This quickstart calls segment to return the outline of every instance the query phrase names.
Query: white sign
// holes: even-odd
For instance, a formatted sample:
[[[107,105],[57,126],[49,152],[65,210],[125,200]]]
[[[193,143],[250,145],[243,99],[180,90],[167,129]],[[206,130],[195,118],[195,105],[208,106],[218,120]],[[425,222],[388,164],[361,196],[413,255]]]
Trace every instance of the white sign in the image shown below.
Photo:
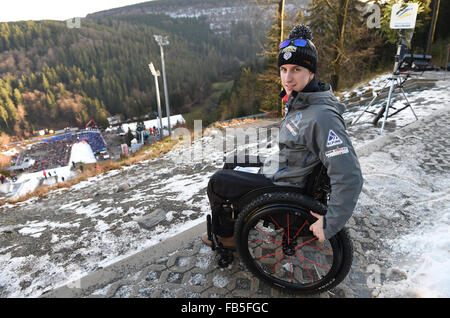
[[[414,29],[415,27],[416,20],[418,9],[418,3],[408,3],[406,4],[394,4],[392,8],[390,24],[390,29]]]

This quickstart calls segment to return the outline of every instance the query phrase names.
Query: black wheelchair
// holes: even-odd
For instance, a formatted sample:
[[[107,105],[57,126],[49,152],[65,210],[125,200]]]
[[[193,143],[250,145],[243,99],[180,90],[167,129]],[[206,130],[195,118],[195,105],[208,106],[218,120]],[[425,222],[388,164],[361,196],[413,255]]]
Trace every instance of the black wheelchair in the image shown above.
[[[234,222],[234,237],[237,253],[244,264],[254,275],[272,286],[302,294],[315,294],[324,292],[338,285],[347,275],[351,267],[353,256],[353,246],[350,238],[345,228],[321,244],[308,228],[317,220],[309,211],[322,215],[326,214],[330,191],[330,183],[324,166],[319,164],[308,179],[305,189],[292,186],[274,186],[261,188],[251,191],[234,202],[228,201],[230,221]],[[213,243],[211,248],[219,253],[219,267],[228,267],[234,260],[233,251],[223,247],[217,237],[211,230],[211,216],[207,215],[207,222],[208,237]]]

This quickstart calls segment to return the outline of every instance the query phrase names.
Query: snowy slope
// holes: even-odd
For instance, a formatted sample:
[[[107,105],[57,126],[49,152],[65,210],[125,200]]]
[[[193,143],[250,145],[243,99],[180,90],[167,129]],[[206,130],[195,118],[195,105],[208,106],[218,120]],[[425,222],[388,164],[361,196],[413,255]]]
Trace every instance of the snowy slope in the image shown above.
[[[204,221],[209,209],[206,193],[207,182],[212,174],[223,165],[223,152],[217,147],[217,143],[224,145],[220,131],[210,130],[190,147],[179,146],[161,158],[150,160],[91,178],[68,189],[55,191],[46,198],[34,198],[16,205],[7,204],[0,208],[0,267],[0,297],[36,297],[49,290],[143,250]],[[362,213],[368,209],[383,210],[377,217],[395,217],[394,210],[397,199],[406,204],[400,195],[409,195],[415,201],[411,208],[404,211],[416,217],[422,213],[422,205],[429,209],[440,207],[440,213],[433,222],[427,222],[417,230],[410,222],[400,231],[394,231],[388,239],[384,237],[376,238],[385,244],[390,244],[393,255],[399,255],[397,268],[407,274],[407,278],[396,284],[378,282],[379,297],[392,297],[405,295],[408,291],[417,290],[417,296],[437,295],[449,297],[450,280],[448,267],[450,240],[448,234],[450,210],[448,204],[448,179],[442,180],[435,176],[427,180],[414,161],[414,153],[410,154],[409,166],[403,162],[397,163],[390,154],[380,151],[360,161],[365,174],[367,193],[362,194],[355,213]],[[449,81],[439,81],[435,88],[407,94],[417,115],[421,118],[450,106]],[[373,126],[364,118],[356,125],[348,128],[356,149],[380,138],[379,128]],[[406,109],[390,120],[386,127],[387,134],[416,121],[410,111]],[[137,224],[139,219],[157,210],[162,209],[165,213],[166,219],[151,230],[145,230]],[[248,148],[257,149],[259,155],[266,156],[277,149],[248,144]],[[349,121],[360,113],[363,106],[348,110],[344,117]],[[443,200],[433,200],[433,191],[445,195]],[[232,137],[226,140],[227,151],[234,149]],[[422,186],[427,190],[425,198],[420,190]],[[381,259],[382,255],[373,256]],[[404,255],[412,256],[403,259]]]

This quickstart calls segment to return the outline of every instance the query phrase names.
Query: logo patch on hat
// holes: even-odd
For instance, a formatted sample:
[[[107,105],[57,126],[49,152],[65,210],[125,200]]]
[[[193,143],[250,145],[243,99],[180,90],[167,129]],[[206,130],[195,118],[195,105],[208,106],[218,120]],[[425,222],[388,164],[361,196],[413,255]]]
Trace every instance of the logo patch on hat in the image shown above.
[[[286,52],[285,54],[284,52],[283,58],[286,60],[290,59],[292,57],[292,53],[290,52]]]
[[[284,53],[289,52],[296,52],[297,48],[298,47],[293,46],[289,46],[285,48],[281,51]]]
[[[329,132],[327,143],[327,147],[332,147],[337,145],[342,144],[342,141],[334,131],[330,129]]]

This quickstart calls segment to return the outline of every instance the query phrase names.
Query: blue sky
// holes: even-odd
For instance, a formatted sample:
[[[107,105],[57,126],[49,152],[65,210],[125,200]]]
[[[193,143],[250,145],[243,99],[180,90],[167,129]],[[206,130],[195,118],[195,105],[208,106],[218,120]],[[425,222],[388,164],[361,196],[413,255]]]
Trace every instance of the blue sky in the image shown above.
[[[77,17],[85,17],[87,14],[99,11],[124,6],[149,1],[147,0],[0,0],[0,22],[27,20],[41,20],[45,19],[56,20],[65,20]]]

